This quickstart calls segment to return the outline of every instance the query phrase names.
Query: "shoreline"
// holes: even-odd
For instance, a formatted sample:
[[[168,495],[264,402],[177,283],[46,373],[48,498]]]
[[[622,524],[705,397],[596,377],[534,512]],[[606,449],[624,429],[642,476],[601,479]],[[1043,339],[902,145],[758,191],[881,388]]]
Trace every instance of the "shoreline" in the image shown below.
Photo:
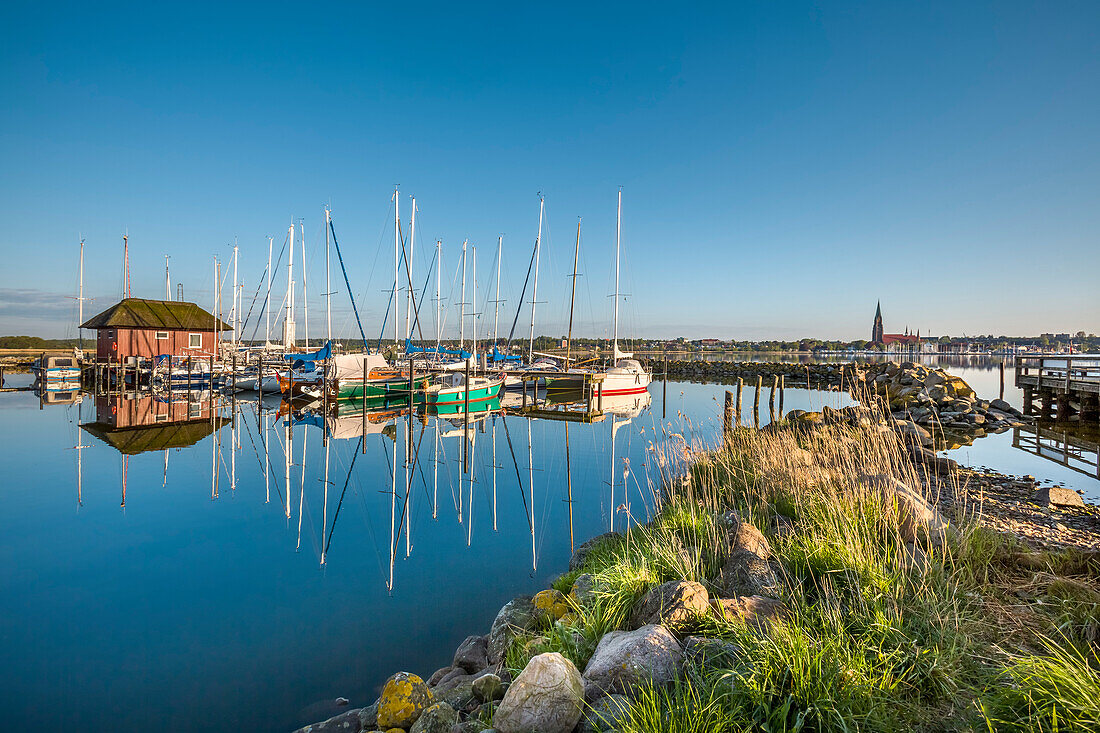
[[[666,481],[653,516],[622,533],[596,536],[579,547],[562,577],[533,597],[519,596],[501,608],[485,635],[468,637],[455,652],[453,663],[424,678],[402,671],[387,679],[375,703],[299,729],[304,732],[406,730],[415,733],[642,731],[656,721],[713,715],[719,727],[751,724],[749,713],[820,715],[813,702],[825,693],[845,701],[838,717],[877,730],[932,722],[946,730],[1021,722],[1007,719],[1031,690],[1009,684],[1026,665],[1060,664],[1093,685],[1085,649],[1100,638],[1100,512],[1069,491],[984,469],[962,467],[924,447],[916,423],[889,411],[889,399],[842,410],[793,414],[763,430],[735,427],[717,447],[685,446],[658,453]],[[827,618],[864,613],[812,589],[842,569],[862,595],[878,576],[891,579],[876,592],[895,599],[874,613],[891,615],[898,652],[915,646],[944,657],[951,684],[935,678],[877,689],[870,674],[860,700],[838,669],[818,670],[783,700],[753,697],[770,678],[762,666],[795,664],[790,654],[815,655],[806,647],[786,648],[796,633],[827,634],[817,642],[837,654],[866,641],[832,627]],[[1047,618],[1043,600],[1055,592],[1074,614],[1069,641],[1046,648],[1042,639],[1066,627],[1062,617]],[[912,603],[910,588],[921,589],[945,608],[897,610]],[[1089,701],[1059,700],[1063,714],[1089,722]],[[990,629],[987,621],[1014,613],[1016,638]],[[906,614],[926,614],[933,631],[909,629]],[[950,610],[962,591],[984,599],[973,607]],[[903,691],[918,682],[945,687],[909,698]],[[952,649],[959,633],[975,638],[965,656]],[[824,577],[815,568],[821,553],[836,555]],[[1051,711],[1041,703],[1029,714],[1041,723]],[[1020,598],[1039,605],[1018,618]],[[884,663],[869,646],[869,665]],[[973,662],[988,645],[990,661]],[[828,666],[836,661],[814,657],[814,664]]]

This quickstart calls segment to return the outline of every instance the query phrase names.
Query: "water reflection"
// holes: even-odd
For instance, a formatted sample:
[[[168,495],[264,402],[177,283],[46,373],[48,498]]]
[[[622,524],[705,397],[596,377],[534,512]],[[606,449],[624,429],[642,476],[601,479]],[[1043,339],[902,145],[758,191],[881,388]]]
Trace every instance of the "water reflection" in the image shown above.
[[[341,515],[350,497],[365,485],[382,483],[388,532],[385,587],[394,590],[397,560],[413,556],[418,533],[436,531],[413,521],[423,495],[434,523],[441,518],[440,494],[448,495],[466,547],[472,547],[480,533],[498,532],[499,500],[521,504],[525,534],[529,536],[530,572],[539,568],[540,505],[544,504],[535,475],[548,469],[539,462],[555,461],[564,450],[564,477],[570,554],[576,546],[570,430],[601,431],[606,453],[606,494],[599,502],[609,530],[621,529],[633,519],[645,521],[648,493],[638,490],[644,507],[633,514],[626,486],[632,475],[619,433],[651,407],[650,394],[605,397],[597,408],[565,397],[551,403],[542,392],[522,401],[510,394],[503,404],[496,399],[440,415],[428,407],[385,400],[322,402],[297,407],[276,397],[246,399],[211,391],[159,394],[125,392],[94,395],[95,419],[83,420],[82,397],[78,391],[78,426],[76,478],[78,502],[83,505],[83,441],[85,433],[119,453],[122,508],[126,507],[130,458],[144,453],[163,453],[162,488],[169,484],[171,452],[194,448],[208,437],[210,500],[219,500],[225,482],[234,494],[240,479],[263,482],[264,505],[275,502],[294,532],[294,551],[303,551],[303,536],[316,537],[317,563],[323,568],[331,559],[332,547],[341,548],[338,532]],[[560,448],[535,439],[536,426],[563,425],[565,438]],[[487,525],[475,529],[476,503],[487,501]],[[196,476],[188,470],[187,481],[193,483]],[[377,507],[372,507],[371,518],[377,520]],[[238,477],[238,461],[246,475]],[[319,517],[310,511],[319,503]]]
[[[1089,477],[1100,479],[1100,429],[1077,423],[1040,423],[1030,426],[1012,428],[1012,446],[1027,453],[1032,454]]]

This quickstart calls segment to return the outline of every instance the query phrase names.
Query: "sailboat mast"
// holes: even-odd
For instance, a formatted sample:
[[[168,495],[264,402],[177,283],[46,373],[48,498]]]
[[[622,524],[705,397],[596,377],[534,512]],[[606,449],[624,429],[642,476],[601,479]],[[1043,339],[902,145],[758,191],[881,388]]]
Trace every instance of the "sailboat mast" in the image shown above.
[[[232,308],[234,329],[233,341],[235,348],[239,345],[240,323],[240,313],[238,275],[238,244],[235,236],[233,252],[233,304]]]
[[[165,300],[167,301],[171,300],[171,285],[169,263],[169,255],[165,254],[165,259],[166,286],[165,295]]]
[[[579,255],[579,249],[581,230],[581,218],[578,216],[578,222],[572,282],[569,323],[567,335],[567,341],[566,366],[568,366],[571,353],[571,342],[574,312],[577,271]]]
[[[437,274],[436,283],[436,338],[437,356],[440,345],[441,338],[442,318],[441,283],[441,272],[442,268],[441,253],[441,240],[437,240],[436,263],[436,270]]]
[[[272,269],[273,237],[269,236],[269,249],[266,274],[267,272],[267,277],[265,301],[266,328],[265,333],[265,347],[270,345],[271,322],[270,301],[270,296],[272,280]]]
[[[84,321],[83,316],[83,282],[84,260],[84,239],[82,238],[80,242],[78,285],[78,331],[79,349],[83,349],[82,331],[80,327]]]
[[[398,298],[400,243],[399,196],[399,190],[395,188],[395,192],[393,196],[394,204],[394,269],[392,303],[392,310],[394,317],[394,343],[396,348],[399,340],[398,309]]]
[[[535,269],[532,294],[531,307],[531,315],[529,345],[529,360],[533,362],[533,345],[534,335],[535,313],[537,298],[537,290],[541,241],[541,236],[543,223],[544,203],[544,197],[540,194],[540,207],[538,231],[535,248]]]
[[[408,287],[406,307],[406,321],[405,325],[406,339],[411,339],[411,335],[413,304],[412,277],[411,277],[415,236],[416,209],[416,201],[414,195],[411,199],[411,207],[412,207],[410,228],[409,245],[407,251],[408,277]]]
[[[129,269],[128,246],[128,234],[124,234],[124,256],[123,291],[123,298],[130,298],[130,280]]]
[[[304,228],[304,219],[300,219],[299,224],[300,232],[299,230],[301,249],[301,266],[303,285],[303,304],[304,326],[304,333],[306,349],[309,350],[308,310],[307,271],[306,263],[305,241]]]
[[[494,349],[499,341],[499,332],[500,280],[501,267],[502,245],[503,236],[499,234],[498,239],[497,268],[496,281],[494,324],[494,331],[493,335],[494,341]]]
[[[293,316],[293,279],[292,274],[293,268],[294,234],[293,219],[288,229],[289,253],[287,272],[286,314],[284,324],[284,350],[288,348],[293,348],[295,344]]]
[[[478,301],[477,296],[476,261],[476,245],[472,249],[472,304],[473,308],[471,315],[473,321],[472,326],[472,346],[471,351],[476,369],[477,358],[476,360],[477,350],[477,335],[478,313],[476,309]]]
[[[467,246],[468,240],[464,240],[462,248],[462,269],[461,290],[460,313],[460,328],[459,349],[463,349],[464,339],[465,311],[466,299],[466,275],[467,253]]]
[[[326,283],[325,287],[326,295],[326,337],[329,342],[332,338],[331,303],[330,256],[330,235],[329,231],[330,219],[330,212],[327,206],[325,208],[325,269]],[[326,465],[327,463],[327,449],[326,451]]]
[[[618,348],[617,344],[619,304],[620,262],[621,218],[621,205],[622,199],[620,186],[618,193],[616,232],[615,290],[614,299],[613,334],[613,348],[612,357],[613,363],[618,357]]]

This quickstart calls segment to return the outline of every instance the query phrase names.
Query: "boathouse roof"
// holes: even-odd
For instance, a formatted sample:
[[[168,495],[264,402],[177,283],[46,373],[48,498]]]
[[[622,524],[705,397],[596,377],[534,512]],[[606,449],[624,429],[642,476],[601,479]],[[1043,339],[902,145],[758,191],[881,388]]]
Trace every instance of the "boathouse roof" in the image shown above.
[[[213,315],[194,303],[182,301],[170,301],[133,298],[126,298],[80,325],[81,328],[93,330],[107,328],[124,328],[203,331],[223,330],[228,331],[233,329],[230,325],[216,319]]]

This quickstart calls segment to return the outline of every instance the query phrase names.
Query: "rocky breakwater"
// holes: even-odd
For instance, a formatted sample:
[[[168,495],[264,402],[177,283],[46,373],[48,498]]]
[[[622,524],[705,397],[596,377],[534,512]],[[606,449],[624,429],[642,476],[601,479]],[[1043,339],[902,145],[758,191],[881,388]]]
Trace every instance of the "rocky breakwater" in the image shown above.
[[[737,645],[705,635],[715,622],[739,619],[761,633],[784,618],[787,609],[778,598],[783,567],[773,559],[767,538],[753,525],[732,511],[715,518],[715,524],[722,529],[716,547],[707,551],[716,571],[704,583],[680,579],[657,584],[634,596],[615,628],[593,636],[583,618],[591,618],[608,597],[592,571],[627,542],[625,535],[608,532],[580,546],[571,561],[570,571],[554,584],[569,591],[548,588],[533,596],[519,596],[501,608],[486,635],[469,637],[457,648],[451,664],[424,679],[407,671],[395,674],[385,682],[380,697],[369,707],[353,709],[328,720],[303,727],[297,733],[340,731],[344,733],[582,733],[615,730],[617,718],[625,714],[634,695],[644,689],[660,688],[733,662],[741,655]],[[542,651],[555,646],[561,651]]]
[[[786,386],[809,386],[819,389],[839,389],[849,382],[853,366],[840,364],[805,364],[770,362],[746,362],[677,360],[667,362],[667,373],[670,378],[681,379],[732,382],[739,378],[748,381],[760,376],[764,387],[770,387],[774,377],[783,377]],[[664,374],[666,362],[653,360],[648,366],[656,377]]]

